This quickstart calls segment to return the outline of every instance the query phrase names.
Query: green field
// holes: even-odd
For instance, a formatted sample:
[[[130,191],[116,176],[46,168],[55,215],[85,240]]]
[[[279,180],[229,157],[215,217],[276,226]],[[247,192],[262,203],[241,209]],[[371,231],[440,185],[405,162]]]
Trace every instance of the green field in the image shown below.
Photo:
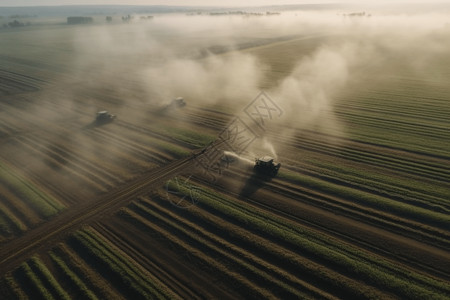
[[[334,8],[329,11],[283,11],[280,15],[231,13],[223,15],[202,13],[157,15],[151,21],[136,14],[128,24],[115,15],[114,22],[107,25],[104,16],[95,16],[95,23],[71,26],[51,19],[36,19],[43,23],[17,28],[0,27],[0,298],[11,299],[365,299],[447,299],[450,292],[450,66],[447,17],[444,11],[430,15],[365,14],[346,15]],[[237,117],[256,138],[233,161],[221,160],[220,155],[246,138],[225,138],[240,131],[232,126]],[[251,166],[256,156],[273,155],[282,167],[274,179],[256,174]],[[263,90],[283,112],[279,115],[252,102]],[[96,112],[107,110],[118,117],[102,125],[95,121]],[[181,95],[188,104],[179,107],[170,102]]]

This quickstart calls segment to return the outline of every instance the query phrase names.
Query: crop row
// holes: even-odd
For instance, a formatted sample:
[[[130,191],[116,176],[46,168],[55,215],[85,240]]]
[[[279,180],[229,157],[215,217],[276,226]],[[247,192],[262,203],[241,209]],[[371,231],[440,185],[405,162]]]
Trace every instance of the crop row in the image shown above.
[[[0,206],[0,220],[1,226],[0,228],[2,236],[16,234],[25,230],[30,225],[38,222],[40,218],[47,219],[64,209],[64,205],[54,198],[40,189],[32,182],[22,176],[2,162],[0,162],[0,199],[2,199]],[[30,207],[34,212],[30,213]]]
[[[12,298],[22,299],[32,297],[39,299],[70,299],[70,297],[58,282],[51,272],[39,257],[35,256],[20,265],[12,274],[8,274],[2,281],[2,288],[5,292],[5,296],[9,295]]]
[[[406,178],[397,174],[383,173],[385,174],[373,173],[369,176],[367,171],[348,165],[332,165],[328,164],[324,161],[319,161],[315,160],[313,166],[311,163],[300,166],[302,173],[329,181],[347,186],[351,186],[357,189],[373,193],[382,196],[432,210],[440,212],[449,212],[450,208],[450,202],[447,201],[446,197],[448,190],[445,184],[439,184],[433,181],[433,185],[428,181],[410,178]],[[429,190],[432,185],[433,190]]]
[[[0,69],[0,94],[5,95],[9,95],[26,92],[36,91],[38,86],[37,81],[32,78],[23,76],[19,74],[14,73],[5,71]]]
[[[288,171],[282,171],[279,176],[302,187],[306,187],[315,191],[338,197],[347,201],[353,202],[355,206],[365,206],[376,210],[382,212],[391,214],[397,217],[427,225],[427,226],[439,228],[446,231],[449,228],[450,218],[448,214],[439,212],[435,212],[424,208],[411,205],[380,196],[369,193],[339,184],[327,182],[322,180]],[[410,225],[414,227],[418,225]]]
[[[450,179],[450,171],[443,162],[431,159],[425,154],[421,155],[407,152],[402,153],[393,149],[343,139],[339,139],[335,142],[327,136],[313,132],[293,130],[293,134],[287,135],[287,137],[277,134],[278,130],[273,129],[266,133],[272,142],[293,148],[290,153],[295,153],[301,150],[309,151],[319,158],[312,160],[309,155],[297,157],[292,160],[292,164],[305,164],[309,159],[310,163],[306,170],[312,167],[320,173],[334,172],[333,168],[359,174],[351,177],[347,176],[350,182],[357,181],[371,182],[373,192],[385,191],[385,188],[392,189],[402,196],[416,190],[420,193],[414,197],[408,196],[405,202],[415,203],[419,206],[425,206],[430,204],[445,205],[448,190],[445,186]],[[199,122],[208,121],[207,116],[201,116]],[[361,186],[364,190],[364,185],[356,182],[355,187]],[[396,185],[398,180],[402,180],[401,186]],[[383,185],[377,184],[381,182],[386,183]],[[429,189],[432,183],[433,188]],[[353,168],[348,166],[353,164]],[[330,162],[325,160],[329,158]]]
[[[144,204],[136,203],[129,208],[122,209],[120,214],[122,218],[136,225],[146,232],[156,232],[168,239],[172,244],[177,246],[180,252],[187,252],[191,258],[199,261],[198,265],[206,265],[214,270],[215,274],[221,274],[222,279],[236,287],[247,297],[258,298],[262,297],[266,298],[276,296],[272,293],[285,296],[305,299],[312,296],[329,298],[316,288],[300,279],[296,278],[283,270],[279,270],[270,263],[259,258],[248,252],[243,251],[228,241],[221,239],[210,234],[194,223],[176,218],[167,210],[154,208],[149,201]]]
[[[202,263],[207,265],[225,276],[224,280],[234,286],[238,286],[243,296],[250,297],[268,297],[274,293],[278,296],[333,299],[334,296],[363,298],[376,295],[382,297],[380,293],[371,287],[340,274],[304,257],[300,250],[290,247],[285,247],[275,239],[265,237],[253,231],[248,221],[238,222],[229,219],[230,215],[211,209],[204,211],[192,210],[192,216],[175,216],[172,206],[165,209],[160,206],[156,207],[153,203],[155,199],[134,204],[131,208],[122,210],[122,217],[136,225],[143,228],[144,232],[157,232],[180,248],[180,251],[187,251]],[[232,272],[239,269],[238,274]]]
[[[44,255],[45,263],[37,255],[25,262],[19,267],[0,280],[0,289],[3,295],[15,298],[70,299],[108,299],[121,297],[144,299],[172,299],[176,297],[158,279],[142,268],[91,229],[87,228],[76,232],[70,237],[67,244],[61,244]]]
[[[305,135],[300,133],[288,139],[281,137],[276,137],[276,133],[270,133],[275,136],[274,139],[283,143],[300,149],[304,149],[331,156],[376,167],[386,168],[407,174],[411,174],[420,177],[426,176],[441,181],[447,181],[450,177],[450,171],[446,167],[431,161],[427,161],[425,156],[423,161],[414,160],[407,157],[392,154],[376,152],[377,148],[372,148],[363,144],[352,144],[346,145],[346,141],[342,141],[343,144],[335,144],[316,138]]]
[[[197,191],[201,204],[230,222],[236,222],[257,233],[284,244],[289,245],[304,256],[309,257],[314,261],[318,262],[351,278],[363,280],[378,288],[408,299],[440,298],[444,299],[450,288],[449,284],[423,275],[418,274],[369,254],[351,246],[337,242],[337,241],[285,221],[269,213],[257,210],[251,206],[233,201],[206,189],[202,188]],[[183,193],[189,193],[189,186],[179,188]],[[315,275],[320,277],[320,273]]]
[[[131,261],[121,253],[119,252],[93,232],[90,230],[86,229],[77,232],[71,237],[70,244],[79,249],[79,255],[88,261],[90,260],[111,282],[115,282],[118,286],[117,288],[121,288],[129,295],[133,297],[144,298],[169,299],[171,294],[163,287],[155,283],[149,275],[149,274],[138,267]]]

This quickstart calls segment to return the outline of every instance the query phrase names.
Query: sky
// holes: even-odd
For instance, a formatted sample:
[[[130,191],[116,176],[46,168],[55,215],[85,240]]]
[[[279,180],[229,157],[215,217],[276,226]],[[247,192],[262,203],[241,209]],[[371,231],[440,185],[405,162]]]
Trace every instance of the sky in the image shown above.
[[[385,0],[306,0],[284,0],[280,1],[268,0],[249,0],[245,1],[239,0],[224,1],[216,0],[189,0],[185,1],[179,0],[0,0],[0,6],[47,6],[70,5],[162,5],[197,6],[251,6],[274,5],[297,4],[309,4],[332,3],[337,3],[341,2],[348,3],[358,3],[379,4],[380,2],[391,3],[396,3],[419,2],[425,3],[436,2],[450,2],[450,0],[393,0],[389,1]]]

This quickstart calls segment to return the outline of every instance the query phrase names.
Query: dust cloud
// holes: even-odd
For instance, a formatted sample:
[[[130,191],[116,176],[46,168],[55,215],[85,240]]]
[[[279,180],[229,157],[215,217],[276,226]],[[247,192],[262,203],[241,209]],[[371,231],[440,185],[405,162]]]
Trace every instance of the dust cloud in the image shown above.
[[[156,16],[151,22],[134,21],[126,24],[107,24],[76,28],[70,32],[70,40],[73,50],[68,77],[61,80],[61,86],[70,86],[69,82],[76,82],[81,86],[94,90],[107,89],[115,95],[113,102],[123,109],[119,114],[133,114],[133,108],[141,108],[146,105],[161,106],[167,105],[174,97],[183,96],[190,106],[228,106],[237,116],[262,89],[285,111],[283,117],[276,125],[290,127],[279,134],[290,135],[295,128],[308,129],[345,136],[345,128],[335,115],[334,108],[339,95],[357,82],[372,77],[390,75],[400,69],[411,69],[419,73],[437,54],[441,55],[447,51],[450,32],[449,17],[445,12],[403,13],[399,8],[394,11],[378,6],[370,11],[359,12],[356,8],[313,11],[283,11],[278,15],[247,16],[235,15],[218,16],[169,14]],[[306,52],[298,42],[298,53],[287,57],[289,69],[268,85],[278,60],[283,60],[283,46],[277,46],[280,52],[272,62],[254,51],[255,47],[269,47],[274,43],[287,43],[297,39],[304,39],[305,43],[315,39],[316,44]],[[260,147],[276,157],[276,150],[267,137],[260,142]],[[93,112],[99,108],[93,99],[91,104]],[[72,86],[67,92],[76,91]],[[67,94],[67,99],[76,98]]]

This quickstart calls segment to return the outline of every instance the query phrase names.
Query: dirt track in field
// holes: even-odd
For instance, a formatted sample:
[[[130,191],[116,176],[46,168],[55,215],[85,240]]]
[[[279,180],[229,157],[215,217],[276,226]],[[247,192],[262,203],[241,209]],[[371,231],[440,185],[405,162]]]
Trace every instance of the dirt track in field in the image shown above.
[[[87,224],[102,217],[113,213],[139,195],[151,190],[156,183],[160,183],[181,171],[189,166],[192,157],[168,164],[164,167],[151,170],[149,173],[135,180],[116,190],[113,190],[96,201],[85,203],[64,212],[45,223],[27,232],[23,235],[3,245],[0,250],[0,265],[1,275],[4,275],[41,248],[48,248],[60,241],[69,233],[77,229],[82,225]]]
[[[257,207],[260,207],[274,214],[282,216],[299,223],[300,226],[306,226],[317,229],[319,232],[344,241],[390,259],[394,262],[411,266],[418,272],[424,272],[450,280],[450,257],[447,250],[410,238],[398,232],[393,231],[378,224],[371,224],[367,217],[355,215],[345,210],[338,210],[323,203],[323,207],[318,203],[308,201],[307,195],[330,197],[316,191],[301,187],[301,192],[295,192],[299,187],[284,183],[277,179],[268,184],[259,182],[260,188],[255,187],[251,195],[245,196],[240,192],[236,193],[230,192],[230,186],[236,186],[236,181],[245,180],[243,176],[233,172],[233,176],[228,176],[223,178],[221,191],[236,197],[242,201],[250,202]]]
[[[225,194],[263,209],[269,213],[285,218],[341,241],[365,250],[412,270],[446,280],[450,278],[449,270],[450,262],[446,249],[420,240],[425,236],[421,230],[402,233],[400,229],[391,226],[385,221],[377,221],[377,214],[370,210],[349,205],[346,200],[329,195],[276,178],[270,182],[263,182],[253,179],[251,172],[231,166],[214,186]],[[142,253],[146,253],[155,260],[158,256],[159,271],[162,276],[166,276],[170,286],[177,290],[179,294],[189,297],[205,296],[207,288],[200,284],[194,284],[190,281],[193,276],[198,276],[197,280],[201,281],[208,274],[202,273],[195,275],[188,272],[192,266],[175,252],[162,257],[157,253],[165,253],[166,243],[152,243],[152,249],[144,249],[139,245],[146,239],[136,235],[123,222],[107,218],[136,198],[160,187],[165,180],[187,170],[191,165],[189,159],[173,162],[163,167],[153,169],[131,181],[87,202],[72,206],[66,211],[15,239],[3,245],[0,251],[0,268],[3,275],[10,271],[36,252],[41,252],[54,246],[70,233],[84,225],[95,224],[109,238],[113,239],[118,247],[124,250],[137,261],[149,267],[153,264]],[[209,120],[216,120],[212,127],[218,131],[228,116],[213,117],[201,110],[196,119],[200,123],[208,124]],[[215,293],[226,295],[226,287],[217,286]],[[132,124],[121,121],[117,126],[126,128]],[[191,116],[200,111],[196,109],[186,110]],[[173,265],[185,270],[177,275]],[[301,148],[303,141],[290,146]]]
[[[281,263],[285,251],[304,263],[316,262],[324,273],[347,277],[342,280],[359,286],[384,298],[395,297],[395,291],[388,291],[352,275],[350,271],[322,264],[320,258],[305,255],[278,243],[275,237],[261,236],[226,219],[199,204],[191,210],[183,210],[161,200],[153,201],[151,194],[160,192],[165,180],[193,170],[192,156],[172,162],[174,155],[157,142],[169,143],[187,151],[194,149],[193,145],[158,131],[162,127],[169,126],[215,135],[225,128],[233,116],[218,109],[196,106],[194,102],[174,113],[163,114],[140,103],[133,107],[121,107],[125,102],[110,89],[80,88],[73,97],[81,98],[80,102],[63,101],[65,92],[58,89],[44,88],[45,80],[0,69],[0,95],[5,97],[0,104],[0,157],[28,180],[66,205],[66,210],[47,220],[34,215],[33,209],[22,210],[18,204],[14,212],[28,222],[27,229],[0,245],[0,273],[3,277],[37,252],[45,257],[48,250],[66,242],[71,233],[84,226],[89,226],[158,278],[181,298],[197,299],[217,297],[231,299],[246,296],[247,291],[272,296],[277,294],[263,283],[268,278],[243,267],[249,265],[279,281],[269,283],[292,296],[283,284],[285,279],[292,287],[304,288],[311,298],[350,298],[352,291],[331,290],[317,277],[311,280],[304,274],[297,274],[295,267]],[[199,176],[193,177],[199,186],[206,187],[230,198],[232,202],[245,204],[350,247],[357,249],[377,260],[387,261],[400,268],[448,283],[450,279],[450,231],[439,222],[425,218],[402,215],[380,206],[359,202],[331,192],[322,191],[281,178],[265,181],[254,178],[250,166],[230,166],[214,184]],[[440,213],[449,212],[450,206],[437,194],[427,194],[419,188],[404,196],[395,187],[385,190],[375,185],[350,180],[331,167],[336,161],[338,166],[383,173],[397,180],[431,183],[444,189],[450,177],[448,156],[408,150],[343,137],[322,135],[312,131],[289,128],[295,134],[284,136],[279,134],[285,128],[275,127],[264,134],[283,151],[279,152],[284,170],[375,196]],[[93,126],[92,115],[100,104],[123,112],[114,123],[103,126]],[[268,253],[244,242],[246,234],[280,251]],[[127,221],[121,214],[126,209],[136,218],[142,217],[141,228]],[[6,195],[6,206],[13,206],[15,196],[4,186],[0,186],[0,194]],[[160,216],[145,220],[143,209],[136,204],[142,202]],[[217,274],[219,269],[229,271],[228,275]],[[235,287],[237,283],[244,287],[242,291]],[[290,42],[278,41],[279,47]],[[128,94],[135,93],[129,86]],[[273,44],[261,47],[270,49]],[[189,243],[196,238],[196,244]]]

